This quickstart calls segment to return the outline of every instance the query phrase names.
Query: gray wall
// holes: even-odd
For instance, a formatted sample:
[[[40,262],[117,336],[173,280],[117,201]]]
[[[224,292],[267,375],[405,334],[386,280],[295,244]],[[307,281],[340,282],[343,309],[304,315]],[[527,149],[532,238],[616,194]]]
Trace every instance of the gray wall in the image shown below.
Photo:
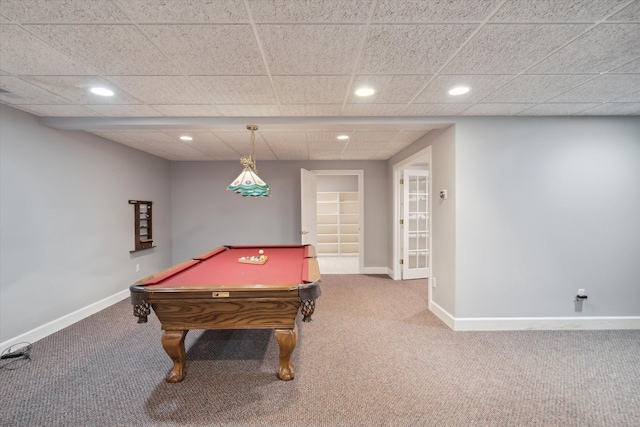
[[[0,105],[0,343],[123,291],[138,279],[221,244],[300,242],[300,169],[364,170],[366,267],[387,267],[392,259],[390,249],[392,165],[429,145],[432,149],[432,180],[434,193],[446,187],[450,200],[433,205],[433,271],[439,282],[432,299],[456,318],[584,316],[640,316],[640,120],[633,118],[452,118],[455,127],[430,133],[389,161],[301,162],[260,162],[260,175],[273,187],[273,198],[247,200],[224,189],[241,172],[239,162],[169,162],[83,132],[67,132],[41,127],[34,116]],[[155,240],[159,248],[133,254],[133,218],[129,198],[154,200]],[[578,288],[586,288],[590,300],[577,313],[572,300]]]
[[[364,170],[364,226],[366,247],[364,261],[364,267],[387,267],[387,229],[389,220],[387,214],[387,178],[386,161],[263,161],[258,163],[259,176],[267,182],[273,191],[270,198],[245,198],[226,190],[227,185],[242,171],[239,162],[229,162],[175,162],[171,164],[172,178],[171,183],[173,250],[173,261],[177,263],[217,246],[227,244],[275,244],[300,242],[300,169],[315,170]]]
[[[170,177],[169,162],[83,132],[60,131],[40,126],[33,115],[0,105],[0,337],[1,343],[124,290],[138,279],[170,266]],[[133,256],[128,252],[133,249],[133,207],[128,204],[129,199],[154,200],[154,234],[158,248]],[[135,264],[140,264],[142,271],[135,273]]]
[[[389,160],[389,173],[392,174],[393,165],[409,157],[430,146],[431,150],[430,168],[432,193],[431,198],[431,232],[432,244],[431,251],[432,255],[431,276],[437,278],[438,287],[432,290],[432,300],[450,314],[455,315],[456,290],[455,285],[456,247],[456,191],[455,126],[432,131]],[[441,189],[446,189],[448,193],[448,200],[440,200],[437,195]],[[389,250],[389,263],[393,260],[393,246]],[[393,233],[393,224],[389,224],[389,232]],[[390,196],[390,205],[394,203]]]
[[[640,120],[636,118],[470,118],[456,123],[456,317],[623,316],[640,315]],[[576,313],[573,300],[579,288],[586,288],[589,298],[581,313]]]
[[[390,167],[427,146],[432,145],[432,177],[434,197],[440,189],[448,189],[448,201],[433,200],[433,270],[438,286],[433,293],[433,300],[456,318],[609,316],[640,316],[640,148],[640,120],[636,118],[590,118],[454,118],[455,127],[441,133],[429,134],[390,160]],[[589,299],[578,312],[573,301],[578,289],[586,289]]]

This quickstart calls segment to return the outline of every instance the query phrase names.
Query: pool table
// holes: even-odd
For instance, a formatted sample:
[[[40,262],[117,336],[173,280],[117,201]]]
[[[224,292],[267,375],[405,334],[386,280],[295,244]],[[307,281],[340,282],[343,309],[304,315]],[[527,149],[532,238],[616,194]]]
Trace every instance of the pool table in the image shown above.
[[[173,367],[166,377],[167,382],[181,382],[186,374],[186,353],[184,343],[186,335],[190,329],[275,329],[274,335],[279,345],[279,363],[278,378],[285,381],[294,379],[294,366],[290,359],[297,342],[296,318],[300,306],[304,321],[310,321],[315,307],[315,301],[320,295],[320,275],[315,248],[311,245],[269,245],[265,246],[223,246],[204,253],[137,282],[130,287],[132,304],[139,323],[145,323],[152,308],[160,321],[163,331],[162,346],[173,362]]]

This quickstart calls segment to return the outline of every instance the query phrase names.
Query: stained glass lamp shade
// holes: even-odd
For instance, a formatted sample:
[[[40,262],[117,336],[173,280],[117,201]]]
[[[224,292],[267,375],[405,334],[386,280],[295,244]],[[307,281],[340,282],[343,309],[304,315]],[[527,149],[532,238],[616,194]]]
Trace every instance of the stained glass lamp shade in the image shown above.
[[[241,173],[227,188],[227,190],[232,191],[245,197],[268,197],[271,195],[271,191],[269,187],[257,174],[256,162],[254,152],[254,147],[255,137],[254,132],[258,127],[255,125],[248,125],[247,129],[251,131],[251,140],[250,155],[241,157],[241,163],[244,167],[244,169]]]

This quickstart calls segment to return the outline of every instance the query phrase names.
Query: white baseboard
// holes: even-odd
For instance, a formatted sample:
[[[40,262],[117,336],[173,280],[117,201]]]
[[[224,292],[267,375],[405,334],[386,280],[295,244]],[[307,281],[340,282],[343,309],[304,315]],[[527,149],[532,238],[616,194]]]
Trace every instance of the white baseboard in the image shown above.
[[[389,271],[391,271],[386,267],[364,267],[363,270],[362,274],[385,274],[389,275]]]
[[[431,300],[429,302],[429,309],[441,320],[451,329],[455,330],[455,318],[440,306]]]
[[[33,343],[65,328],[122,300],[130,296],[130,291],[127,289],[111,296],[61,317],[20,335],[0,343],[0,351],[15,344],[24,342]]]
[[[455,318],[435,302],[429,301],[429,309],[449,327],[455,331],[493,331],[516,330],[605,330],[640,329],[640,316],[572,317],[553,317],[511,318]]]
[[[504,330],[594,330],[617,329],[640,329],[640,317],[636,316],[603,316],[601,317],[556,317],[522,318],[456,318],[454,330],[459,331],[481,331]]]

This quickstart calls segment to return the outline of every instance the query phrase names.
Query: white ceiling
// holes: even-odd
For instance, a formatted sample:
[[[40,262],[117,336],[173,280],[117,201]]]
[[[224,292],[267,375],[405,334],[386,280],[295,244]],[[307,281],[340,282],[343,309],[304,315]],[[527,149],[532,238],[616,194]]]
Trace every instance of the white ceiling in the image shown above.
[[[288,160],[387,159],[434,128],[446,127],[455,116],[545,116],[640,115],[640,0],[147,0],[0,0],[0,77],[0,102],[42,117],[43,124],[64,129],[81,129],[171,160],[236,160],[248,151],[249,134],[245,125],[257,123],[256,152],[260,160]],[[116,95],[108,99],[87,92],[95,84],[111,87]],[[364,84],[377,90],[373,96],[361,99],[352,93]],[[447,92],[456,85],[470,86],[470,93],[455,98]],[[191,143],[178,140],[183,133],[195,137]],[[352,137],[345,142],[334,139],[340,132]]]

